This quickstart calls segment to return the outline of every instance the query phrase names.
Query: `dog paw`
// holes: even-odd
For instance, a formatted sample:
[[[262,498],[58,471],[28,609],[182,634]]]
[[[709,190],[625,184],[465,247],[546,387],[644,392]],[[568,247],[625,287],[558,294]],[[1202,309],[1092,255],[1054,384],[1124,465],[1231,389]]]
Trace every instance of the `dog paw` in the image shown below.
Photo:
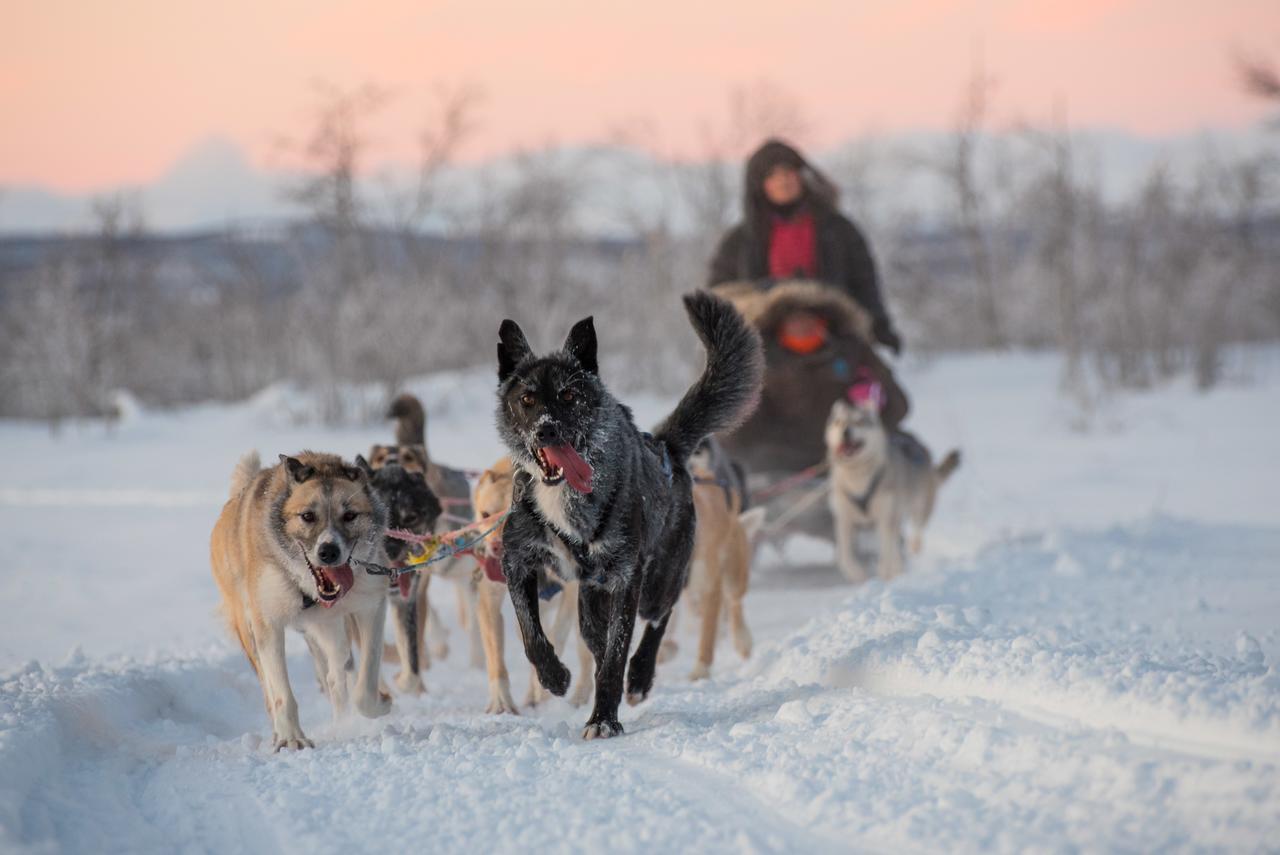
[[[380,692],[372,701],[361,698],[356,705],[360,714],[367,718],[377,718],[388,714],[392,707],[392,699],[390,695]]]
[[[419,675],[411,672],[403,671],[396,676],[395,683],[398,692],[403,695],[417,696],[425,693],[426,689]]]
[[[273,733],[273,753],[279,753],[282,749],[295,750],[301,750],[305,748],[315,748],[314,743],[299,732],[295,734],[283,737]]]
[[[518,709],[510,695],[509,689],[504,685],[491,685],[488,704],[485,710],[486,714],[496,715],[501,714],[508,714],[519,715]]]
[[[571,675],[568,669],[560,662],[554,658],[536,668],[539,681],[546,690],[557,696],[562,696],[567,692],[571,679]]]
[[[697,681],[707,679],[710,675],[710,666],[706,663],[699,661],[694,666],[689,675],[690,681]]]
[[[628,672],[626,699],[629,705],[634,706],[645,700],[652,689],[654,678],[652,671],[644,673],[635,669],[633,663]]]
[[[568,703],[575,708],[583,706],[592,699],[592,688],[590,684],[585,682],[580,682],[568,699]]]
[[[735,638],[733,643],[736,651],[742,659],[749,659],[751,655],[753,646],[753,640],[750,634],[744,628],[742,636]]]
[[[662,664],[674,658],[678,650],[678,644],[675,640],[669,639],[664,639],[660,645],[656,658],[656,664]]]
[[[583,736],[583,740],[606,739],[624,734],[623,726],[617,720],[609,720],[601,722],[590,722],[584,727]]]

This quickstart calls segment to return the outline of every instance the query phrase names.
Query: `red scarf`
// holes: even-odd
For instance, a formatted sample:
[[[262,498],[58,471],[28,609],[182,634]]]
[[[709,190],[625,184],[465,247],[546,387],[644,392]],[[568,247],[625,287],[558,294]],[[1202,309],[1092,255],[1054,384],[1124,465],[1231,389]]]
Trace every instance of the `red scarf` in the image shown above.
[[[817,274],[816,229],[812,213],[801,212],[789,219],[773,216],[770,234],[768,259],[770,276],[775,279],[814,278]]]

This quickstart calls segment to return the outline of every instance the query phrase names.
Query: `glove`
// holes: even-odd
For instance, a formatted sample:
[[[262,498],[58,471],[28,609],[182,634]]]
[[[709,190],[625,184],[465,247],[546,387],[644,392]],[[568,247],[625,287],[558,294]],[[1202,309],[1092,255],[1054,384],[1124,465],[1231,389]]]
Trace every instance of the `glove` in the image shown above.
[[[901,352],[902,340],[886,318],[880,318],[874,322],[872,331],[875,340],[889,348],[897,357]]]

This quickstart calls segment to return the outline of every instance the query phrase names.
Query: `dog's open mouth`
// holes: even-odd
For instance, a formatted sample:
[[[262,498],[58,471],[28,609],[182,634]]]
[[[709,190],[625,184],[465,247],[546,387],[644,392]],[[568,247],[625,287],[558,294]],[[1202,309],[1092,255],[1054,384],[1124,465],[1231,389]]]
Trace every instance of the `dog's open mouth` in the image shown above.
[[[592,492],[591,482],[594,470],[578,453],[571,445],[564,445],[538,447],[534,452],[534,457],[541,470],[543,483],[549,486],[557,485],[565,481],[575,490],[583,494]]]
[[[859,453],[865,444],[862,440],[846,435],[842,440],[837,450],[838,455],[842,457],[852,457]]]
[[[332,606],[346,593],[354,586],[354,574],[349,564],[344,564],[336,566],[325,566],[317,568],[307,558],[307,563],[313,577],[317,592],[319,604],[327,608]]]

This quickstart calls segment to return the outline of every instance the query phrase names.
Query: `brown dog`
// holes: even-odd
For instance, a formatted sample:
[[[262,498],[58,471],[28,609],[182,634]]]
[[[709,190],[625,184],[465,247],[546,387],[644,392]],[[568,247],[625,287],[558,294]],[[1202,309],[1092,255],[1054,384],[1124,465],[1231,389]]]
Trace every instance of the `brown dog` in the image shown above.
[[[697,518],[695,545],[689,582],[680,602],[689,604],[700,619],[700,633],[697,657],[689,679],[698,680],[708,677],[714,656],[721,615],[726,613],[735,649],[744,659],[750,657],[753,640],[745,621],[742,602],[747,591],[755,536],[763,523],[765,510],[761,506],[742,513],[743,485],[717,457],[725,452],[713,443],[704,443],[690,459],[688,470],[694,476],[693,497]],[[664,660],[674,654],[676,643],[673,638],[663,653]]]
[[[511,696],[504,654],[504,629],[501,608],[508,595],[501,571],[502,527],[475,545],[474,552],[483,571],[478,598],[477,618],[483,643],[489,682],[489,700],[486,713],[518,712]],[[481,522],[499,517],[509,509],[512,501],[513,467],[509,457],[504,457],[480,475],[473,497],[476,521]],[[543,610],[556,603],[556,611],[550,637],[558,655],[562,652],[577,612],[577,582],[566,582],[558,578],[549,578],[542,590],[550,592],[560,585],[560,591],[543,600]],[[579,637],[579,677],[569,700],[576,707],[591,699],[594,683],[594,661],[588,648]],[[546,692],[531,670],[529,691],[525,701],[526,705],[535,705],[546,699]]]
[[[262,470],[257,453],[244,456],[233,473],[229,498],[213,530],[211,541],[212,572],[222,597],[222,611],[261,682],[275,749],[314,747],[301,729],[285,663],[285,628],[292,627],[304,633],[337,717],[347,711],[350,650],[344,621],[352,617],[362,638],[382,638],[386,608],[386,583],[351,567],[351,559],[386,562],[382,541],[387,512],[370,490],[365,472],[333,455],[304,452],[294,457],[282,456],[278,465]],[[363,645],[355,680],[355,706],[367,718],[388,713],[391,701],[377,693],[382,644]]]

